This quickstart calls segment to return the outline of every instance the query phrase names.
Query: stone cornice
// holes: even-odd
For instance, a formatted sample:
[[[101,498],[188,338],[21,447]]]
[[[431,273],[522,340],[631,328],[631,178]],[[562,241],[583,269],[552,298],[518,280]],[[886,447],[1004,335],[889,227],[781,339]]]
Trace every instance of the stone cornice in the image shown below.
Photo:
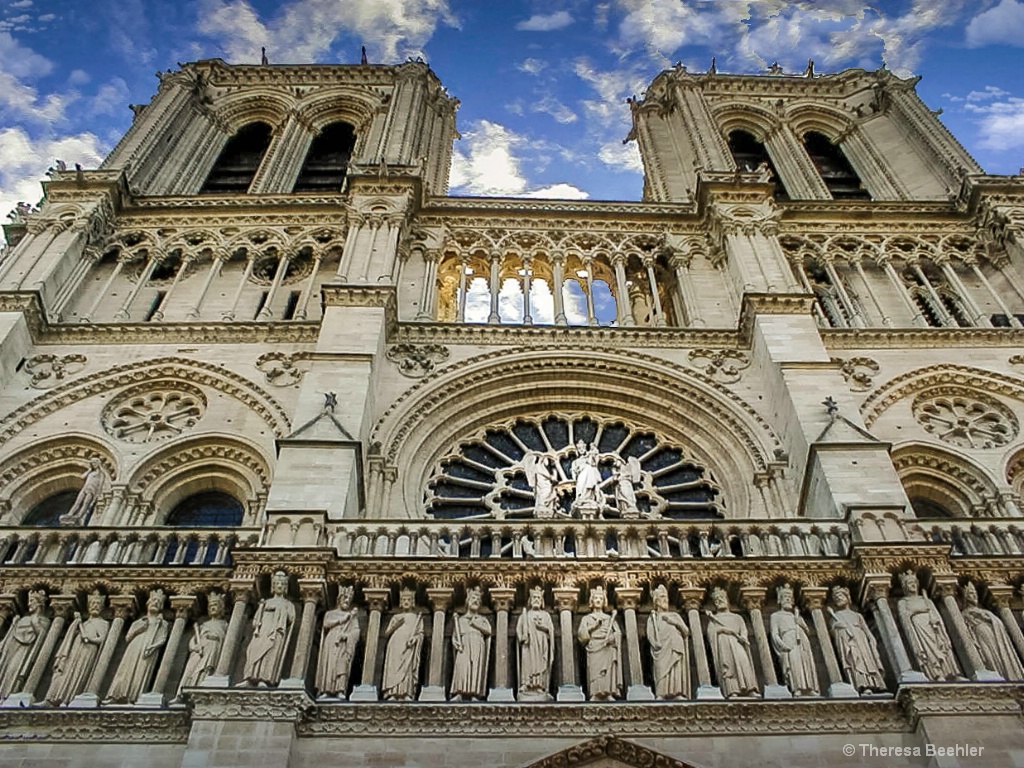
[[[310,208],[326,208],[343,213],[349,202],[349,196],[344,194],[300,193],[290,194],[255,194],[164,196],[139,197],[134,199],[131,207],[125,212],[129,215],[137,211],[170,211],[180,209],[199,209],[205,211],[226,211],[233,215],[243,214],[249,211],[264,211],[275,208],[284,208],[306,210]]]
[[[906,685],[897,692],[897,700],[902,706],[912,726],[916,728],[917,722],[921,717],[959,715],[963,716],[1006,715],[1021,717],[1021,703],[1024,699],[1024,686],[1018,683],[992,684],[933,683],[926,685]]]
[[[305,712],[314,706],[314,702],[304,690],[255,688],[231,689],[192,688],[186,690],[185,695],[192,705],[192,717],[196,720],[251,720],[285,722],[298,722]]]
[[[700,347],[733,348],[738,347],[738,334],[732,330],[687,329],[675,328],[626,328],[567,326],[541,326],[428,323],[402,323],[397,326],[393,337],[388,339],[389,343],[468,345],[512,345],[528,347],[540,344],[563,343],[574,345],[585,344],[603,347],[632,347],[681,348]]]
[[[168,743],[183,744],[187,742],[191,724],[188,711],[183,709],[164,710],[104,707],[103,709],[0,709],[0,742],[37,743],[69,742],[109,744],[114,743]]]
[[[819,329],[826,348],[831,351],[845,349],[859,350],[936,348],[962,348],[969,347],[986,348],[997,347],[1018,348],[1024,345],[1024,330],[1011,328],[906,328],[902,329]]]
[[[473,214],[515,214],[518,219],[524,216],[535,216],[538,221],[573,216],[604,218],[615,216],[624,217],[676,217],[696,214],[696,206],[692,203],[665,203],[618,201],[570,201],[526,198],[434,197],[427,200],[421,216],[449,216],[456,213]],[[528,219],[523,223],[528,226]]]

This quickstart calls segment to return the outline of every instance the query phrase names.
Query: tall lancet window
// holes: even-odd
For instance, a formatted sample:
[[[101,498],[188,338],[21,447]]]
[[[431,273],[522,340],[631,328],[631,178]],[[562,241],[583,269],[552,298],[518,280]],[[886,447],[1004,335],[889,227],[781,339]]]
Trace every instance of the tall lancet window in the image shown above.
[[[344,122],[336,122],[325,126],[313,141],[305,160],[294,189],[295,192],[339,192],[345,179],[349,161],[353,153],[356,139],[354,126]]]
[[[253,122],[242,127],[228,141],[200,191],[203,194],[244,194],[248,191],[271,140],[272,128],[264,122]]]
[[[841,149],[822,134],[811,131],[804,136],[804,146],[811,160],[832,196],[835,200],[848,200],[853,199],[870,200],[871,196],[864,187],[860,179]]]
[[[744,130],[734,130],[729,134],[728,145],[738,170],[744,172],[754,172],[764,163],[770,169],[775,186],[775,198],[781,200],[789,200],[789,195],[764,144],[756,139],[753,135]]]

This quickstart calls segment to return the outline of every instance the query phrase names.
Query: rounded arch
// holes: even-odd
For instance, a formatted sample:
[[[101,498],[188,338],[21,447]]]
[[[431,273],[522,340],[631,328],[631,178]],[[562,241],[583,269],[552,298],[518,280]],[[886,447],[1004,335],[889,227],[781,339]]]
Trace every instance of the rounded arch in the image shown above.
[[[312,127],[315,131],[319,131],[331,123],[341,121],[349,123],[359,132],[364,131],[367,124],[384,102],[382,95],[370,89],[339,85],[315,90],[313,94],[298,103],[295,108],[298,117]]]
[[[118,466],[115,452],[106,442],[85,434],[71,433],[59,437],[35,441],[4,460],[0,464],[0,518],[7,524],[23,524],[29,512],[46,500],[58,494],[79,491],[90,468],[90,459],[98,458],[109,479],[116,479]]]
[[[127,483],[128,492],[137,507],[136,517],[143,517],[148,524],[164,524],[170,512],[189,497],[204,493],[223,493],[242,503],[246,510],[244,524],[254,525],[265,501],[271,480],[271,464],[259,446],[234,436],[217,434],[183,439],[154,452],[135,469]]]
[[[231,136],[248,124],[259,122],[265,122],[276,132],[295,104],[295,100],[281,91],[260,88],[250,89],[246,88],[225,96],[217,102],[217,117]]]
[[[588,412],[610,419],[620,419],[645,430],[657,432],[666,440],[688,447],[693,457],[714,473],[728,502],[727,514],[734,517],[769,516],[762,499],[754,493],[753,477],[766,469],[781,444],[769,425],[735,394],[696,371],[638,353],[610,355],[599,349],[559,350],[542,348],[514,351],[503,350],[482,355],[432,375],[411,388],[382,416],[372,433],[371,442],[379,448],[387,465],[405,468],[399,477],[400,488],[385,514],[421,517],[420,500],[432,469],[459,439],[489,425],[513,417],[553,411]]]
[[[742,130],[752,135],[757,141],[764,143],[769,135],[778,125],[778,117],[770,111],[755,104],[731,101],[720,105],[713,110],[714,117],[724,138],[728,139],[729,134],[737,130]]]
[[[954,451],[917,443],[901,445],[892,452],[892,460],[917,517],[933,517],[943,510],[951,517],[958,518],[975,517],[986,514],[990,502],[996,498],[997,492],[995,485],[985,471],[968,458]]]
[[[794,133],[801,139],[809,132],[816,132],[825,136],[829,141],[836,142],[843,133],[851,128],[852,124],[848,117],[840,111],[819,103],[801,103],[788,108],[786,117]]]

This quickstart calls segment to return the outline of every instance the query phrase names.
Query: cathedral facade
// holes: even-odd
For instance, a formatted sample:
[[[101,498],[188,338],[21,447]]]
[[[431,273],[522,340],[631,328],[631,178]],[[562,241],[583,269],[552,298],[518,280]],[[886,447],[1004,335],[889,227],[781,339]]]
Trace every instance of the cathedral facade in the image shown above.
[[[393,66],[234,66],[208,59],[161,74],[159,90],[99,170],[55,169],[40,207],[13,214],[0,278],[0,766],[622,766],[1024,766],[1022,631],[1024,441],[1024,178],[986,175],[905,81],[889,72],[746,76],[666,70],[629,107],[646,174],[641,203],[448,197],[458,103],[422,61]]]

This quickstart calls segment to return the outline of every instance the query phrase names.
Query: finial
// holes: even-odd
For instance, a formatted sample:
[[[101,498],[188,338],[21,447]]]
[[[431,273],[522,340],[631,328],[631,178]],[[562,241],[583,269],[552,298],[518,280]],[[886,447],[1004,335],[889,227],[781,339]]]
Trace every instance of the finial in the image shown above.
[[[807,68],[804,73],[804,77],[812,78],[815,76],[814,63],[813,59],[809,59]]]
[[[839,405],[830,394],[821,404],[825,406],[830,419],[835,420],[839,410]]]
[[[713,75],[717,73],[716,57],[713,57],[710,68],[707,73]]]
[[[333,392],[324,393],[325,400],[324,405],[324,411],[327,412],[333,413],[337,405],[337,395]]]
[[[367,53],[365,45],[361,47],[361,59],[360,63],[363,65],[367,65],[368,63]]]
[[[780,75],[784,74],[782,66],[777,62],[779,61],[774,61],[768,68],[768,72],[773,75]]]
[[[261,47],[261,65],[269,65],[269,61],[267,56],[265,47]]]

